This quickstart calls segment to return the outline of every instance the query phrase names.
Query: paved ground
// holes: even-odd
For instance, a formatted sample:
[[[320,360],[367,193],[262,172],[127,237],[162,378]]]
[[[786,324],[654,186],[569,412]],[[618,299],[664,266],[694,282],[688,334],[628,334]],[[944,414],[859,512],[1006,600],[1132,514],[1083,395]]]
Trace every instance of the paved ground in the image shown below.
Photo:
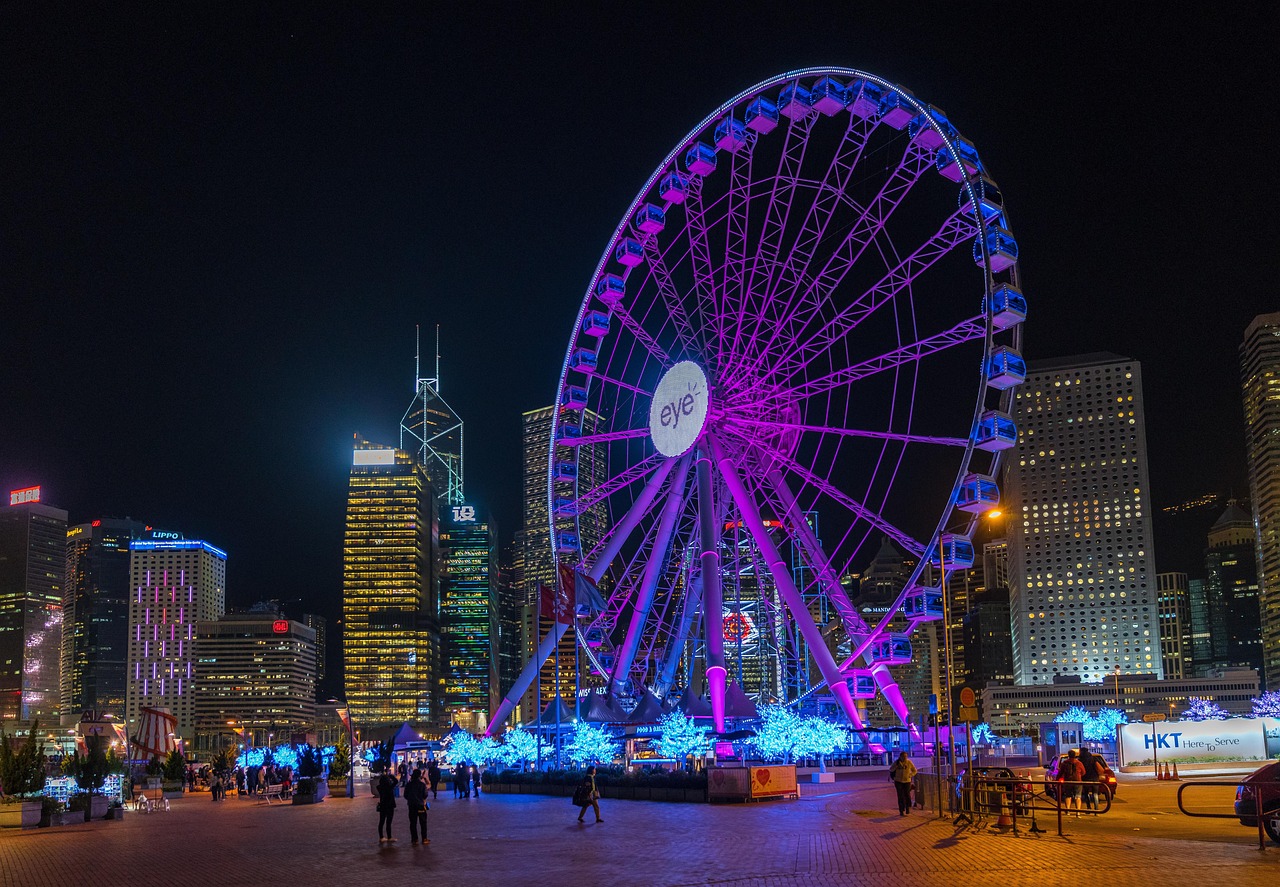
[[[1079,884],[1082,869],[1112,887],[1152,887],[1162,881],[1214,880],[1215,886],[1280,884],[1280,846],[1259,853],[1249,831],[1228,820],[1188,827],[1186,818],[1159,811],[1177,789],[1169,784],[1122,786],[1114,814],[1108,821],[1069,820],[1069,837],[1057,838],[1051,821],[1044,836],[1000,834],[985,826],[961,830],[921,812],[898,818],[888,782],[865,780],[809,788],[800,801],[724,806],[602,801],[603,824],[578,825],[569,799],[501,795],[459,801],[441,796],[430,811],[431,846],[411,847],[402,806],[395,824],[398,844],[378,845],[373,797],[330,799],[316,806],[263,806],[233,798],[217,805],[201,794],[175,803],[169,814],[129,814],[125,820],[0,835],[0,884],[27,887],[96,883],[165,887],[188,885],[329,884],[348,879],[366,887],[424,882],[442,885],[616,885],[770,887],[878,884],[947,885],[1018,887]]]

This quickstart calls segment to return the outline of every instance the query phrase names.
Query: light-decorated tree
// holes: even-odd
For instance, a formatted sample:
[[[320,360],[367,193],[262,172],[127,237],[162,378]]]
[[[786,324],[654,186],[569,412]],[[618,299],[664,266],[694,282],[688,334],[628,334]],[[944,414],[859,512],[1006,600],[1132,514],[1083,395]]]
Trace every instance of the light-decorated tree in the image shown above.
[[[1092,716],[1090,712],[1082,706],[1072,706],[1055,716],[1054,722],[1059,723],[1079,723],[1087,725]]]
[[[778,705],[764,705],[759,708],[760,724],[749,744],[758,756],[765,761],[777,761],[790,762],[795,752],[795,738],[801,728],[801,718],[789,708]]]
[[[1252,713],[1254,717],[1280,718],[1280,690],[1272,690],[1252,699]]]
[[[844,727],[817,716],[802,718],[794,738],[793,753],[799,758],[818,756],[820,770],[825,771],[825,757],[833,753],[836,749],[849,744],[849,733]]]
[[[1103,741],[1115,738],[1117,727],[1128,722],[1128,717],[1124,712],[1117,709],[1104,707],[1099,710],[1096,715],[1091,715],[1084,725],[1084,739],[1095,741]]]
[[[1191,721],[1226,720],[1232,716],[1211,700],[1198,697],[1190,697],[1185,709],[1179,714],[1182,720]]]
[[[544,758],[550,753],[550,746],[544,742],[540,742],[539,737],[532,732],[524,729],[516,728],[507,732],[501,744],[496,748],[497,760],[504,767],[521,769],[538,759],[539,745],[541,743]]]
[[[455,766],[460,763],[473,763],[479,765],[486,765],[498,758],[498,745],[492,737],[486,736],[478,739],[470,734],[464,733],[456,733],[445,743],[444,758],[449,764]]]
[[[621,745],[607,729],[580,721],[574,727],[572,738],[565,749],[565,753],[571,763],[579,767],[595,764],[611,762],[621,750]]]
[[[702,757],[710,752],[711,744],[708,727],[697,725],[693,719],[678,711],[673,711],[661,717],[658,722],[660,733],[656,746],[659,755],[683,761],[689,756]]]
[[[983,722],[973,726],[970,730],[971,741],[975,744],[980,745],[994,745],[999,741],[996,733],[989,723]]]

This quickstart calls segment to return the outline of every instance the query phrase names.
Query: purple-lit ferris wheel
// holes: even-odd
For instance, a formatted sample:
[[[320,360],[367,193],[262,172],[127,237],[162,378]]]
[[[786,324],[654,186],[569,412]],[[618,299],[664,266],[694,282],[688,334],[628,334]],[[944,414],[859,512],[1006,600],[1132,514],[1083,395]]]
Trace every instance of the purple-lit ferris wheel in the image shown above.
[[[1017,250],[999,190],[968,142],[941,111],[894,84],[852,68],[811,68],[774,77],[739,94],[700,122],[659,165],[626,211],[605,250],[577,315],[560,378],[549,463],[548,499],[555,559],[578,566],[576,636],[593,681],[626,705],[706,690],[718,732],[737,699],[794,702],[830,696],[861,729],[857,700],[881,695],[904,724],[909,714],[893,673],[910,662],[918,628],[944,616],[941,574],[972,566],[976,515],[996,503],[998,454],[1016,440],[1008,401],[1026,372],[1019,350],[1025,306],[1017,281]],[[904,588],[868,612],[854,608],[847,576],[865,568],[886,539],[918,562]],[[516,700],[568,627],[556,625],[510,698]]]

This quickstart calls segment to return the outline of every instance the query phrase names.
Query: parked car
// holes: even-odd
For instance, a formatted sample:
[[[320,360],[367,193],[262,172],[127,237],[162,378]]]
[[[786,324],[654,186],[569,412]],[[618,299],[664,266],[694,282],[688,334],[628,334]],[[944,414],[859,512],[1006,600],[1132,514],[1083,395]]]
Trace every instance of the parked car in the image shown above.
[[[1068,754],[1060,754],[1052,761],[1046,769],[1045,778],[1047,784],[1045,793],[1056,801],[1058,800],[1058,790],[1055,783],[1059,778],[1059,770],[1063,761],[1067,759]],[[1110,800],[1114,803],[1118,782],[1114,772],[1102,757],[1094,755],[1100,771],[1100,784],[1107,790]]]
[[[977,766],[973,768],[972,785],[974,792],[973,803],[975,809],[995,811],[1004,804],[1003,793],[1012,790],[1015,810],[1021,816],[1028,807],[1033,791],[1033,786],[1029,777],[1018,777],[1009,767],[997,766]],[[957,774],[956,793],[957,799],[963,810],[963,794],[966,783],[967,770],[961,769]]]
[[[1242,825],[1257,829],[1257,798],[1261,796],[1263,815],[1263,828],[1273,842],[1280,844],[1280,760],[1263,766],[1245,779],[1237,790],[1234,809]]]

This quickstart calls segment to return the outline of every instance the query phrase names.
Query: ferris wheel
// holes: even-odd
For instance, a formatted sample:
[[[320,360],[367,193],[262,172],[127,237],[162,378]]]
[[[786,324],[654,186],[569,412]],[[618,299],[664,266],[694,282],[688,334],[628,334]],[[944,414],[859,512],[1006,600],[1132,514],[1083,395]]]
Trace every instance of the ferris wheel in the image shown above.
[[[973,147],[941,112],[900,86],[853,68],[809,68],[773,77],[733,97],[694,127],[645,182],[611,236],[580,306],[560,374],[548,468],[548,507],[554,557],[579,578],[574,625],[580,651],[595,683],[623,701],[706,688],[716,731],[725,731],[726,705],[737,690],[757,700],[795,702],[828,693],[859,730],[864,727],[857,703],[881,695],[904,725],[910,717],[893,673],[912,662],[913,633],[944,615],[942,574],[973,566],[976,515],[997,503],[998,457],[1017,437],[1008,411],[1013,388],[1026,376],[1020,349],[1026,306],[1017,281],[1017,248],[1000,193]],[[887,539],[916,563],[908,579],[873,613],[856,608],[854,577]],[[569,626],[557,623],[494,719],[499,724]]]

